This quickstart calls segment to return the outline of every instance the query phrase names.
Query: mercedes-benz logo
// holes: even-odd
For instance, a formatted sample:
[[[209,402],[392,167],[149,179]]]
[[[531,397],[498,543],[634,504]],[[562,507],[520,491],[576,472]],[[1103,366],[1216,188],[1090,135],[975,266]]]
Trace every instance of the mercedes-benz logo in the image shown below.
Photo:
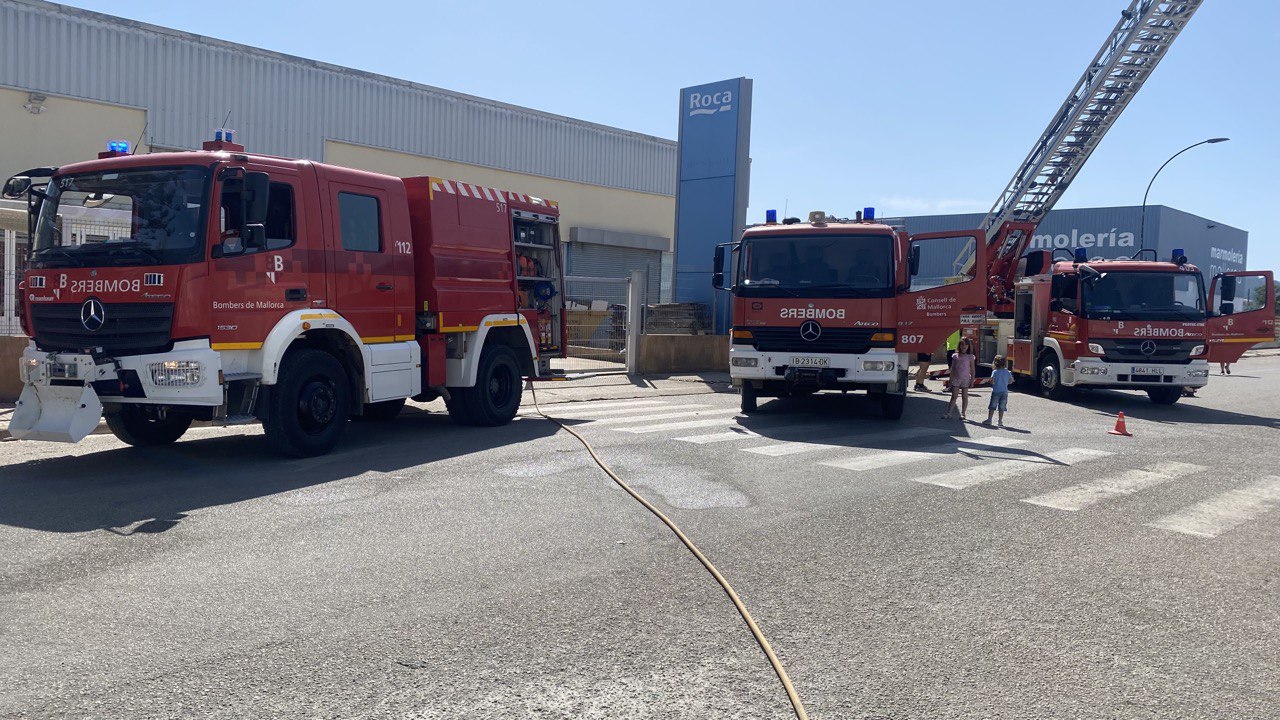
[[[1157,351],[1157,346],[1155,342],[1151,340],[1145,340],[1140,344],[1139,348],[1142,353],[1147,356],[1153,355]]]
[[[803,340],[811,342],[816,340],[822,335],[822,327],[816,322],[811,320],[804,323],[800,326],[800,336]]]
[[[97,332],[102,328],[105,322],[105,309],[102,303],[95,298],[91,298],[83,303],[80,313],[80,322],[85,329],[91,332]]]

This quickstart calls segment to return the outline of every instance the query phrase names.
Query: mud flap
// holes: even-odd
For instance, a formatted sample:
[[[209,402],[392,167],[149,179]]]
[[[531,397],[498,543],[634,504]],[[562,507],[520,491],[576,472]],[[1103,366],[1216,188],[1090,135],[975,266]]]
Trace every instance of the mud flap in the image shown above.
[[[92,387],[87,385],[26,385],[21,394],[9,425],[9,432],[15,439],[75,443],[94,431],[98,427],[103,411],[102,405]]]

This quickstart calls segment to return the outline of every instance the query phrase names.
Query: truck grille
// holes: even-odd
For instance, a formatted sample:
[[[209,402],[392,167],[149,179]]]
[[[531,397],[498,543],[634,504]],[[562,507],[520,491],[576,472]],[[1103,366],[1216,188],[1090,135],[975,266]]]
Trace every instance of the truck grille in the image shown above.
[[[1097,339],[1091,341],[1103,346],[1105,360],[1115,362],[1187,364],[1191,361],[1190,350],[1203,342],[1194,340],[1189,341],[1161,339],[1149,340],[1138,338],[1127,338],[1111,340]],[[1141,351],[1144,341],[1154,343],[1155,351],[1149,355]]]
[[[121,355],[142,354],[167,350],[170,345],[174,305],[169,303],[103,303],[104,319],[101,329],[90,331],[81,323],[82,304],[31,304],[32,329],[37,346],[44,351],[75,351],[101,347],[106,355]]]
[[[864,353],[872,347],[871,336],[881,330],[877,328],[823,328],[820,336],[812,341],[806,341],[801,336],[799,327],[752,327],[753,345],[756,349],[764,352],[833,353]]]

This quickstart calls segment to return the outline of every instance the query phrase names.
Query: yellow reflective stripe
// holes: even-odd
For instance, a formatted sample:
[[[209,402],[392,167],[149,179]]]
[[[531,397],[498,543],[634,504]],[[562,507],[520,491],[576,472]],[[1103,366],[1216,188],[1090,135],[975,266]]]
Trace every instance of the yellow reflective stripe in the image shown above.
[[[1067,333],[1053,332],[1049,332],[1048,335],[1054,339],[1069,340],[1076,341],[1076,336],[1072,334]]]
[[[373,337],[361,337],[362,342],[366,344],[377,344],[395,342],[395,336],[375,336]]]
[[[299,317],[303,320],[324,319],[340,319],[339,315],[335,313],[311,313],[307,314],[303,314]]]
[[[394,336],[395,341],[411,341],[416,339],[415,335],[410,334],[408,335],[398,335]]]
[[[1211,343],[1221,342],[1224,343],[1242,343],[1247,342],[1251,343],[1270,342],[1277,340],[1273,337],[1254,337],[1252,338],[1228,338],[1217,340],[1210,340]]]
[[[264,345],[260,342],[233,342],[229,343],[211,343],[211,349],[216,350],[249,350],[260,349]]]
[[[441,332],[447,333],[466,332],[471,332],[478,331],[479,326],[464,326],[460,325],[460,326],[445,327],[441,328]]]
[[[486,321],[484,326],[512,326],[525,323],[524,319],[522,318],[518,320],[502,320]]]

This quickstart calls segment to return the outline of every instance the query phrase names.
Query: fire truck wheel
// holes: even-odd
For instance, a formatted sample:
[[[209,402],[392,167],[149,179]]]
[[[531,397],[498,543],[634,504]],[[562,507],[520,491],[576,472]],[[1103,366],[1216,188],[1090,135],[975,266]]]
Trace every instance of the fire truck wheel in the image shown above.
[[[1062,400],[1068,395],[1069,389],[1062,385],[1061,379],[1060,363],[1055,353],[1047,352],[1041,356],[1037,377],[1039,388],[1042,394],[1052,400]]]
[[[453,401],[447,404],[451,417],[459,424],[494,427],[508,424],[514,417],[519,407],[522,391],[522,378],[515,352],[505,345],[487,344],[481,353],[475,386],[468,388],[451,389]]]
[[[360,420],[371,422],[385,422],[393,420],[398,416],[405,406],[405,399],[390,400],[365,404],[362,414],[354,417]]]
[[[307,457],[325,454],[336,444],[345,429],[350,411],[351,394],[347,375],[338,360],[328,353],[312,349],[291,350],[283,360],[279,378],[270,395],[269,413],[264,427],[268,443],[280,453],[296,457]]]
[[[752,413],[756,411],[757,407],[757,393],[754,386],[750,381],[745,381],[741,388],[741,411],[744,413]]]
[[[1164,405],[1171,405],[1176,403],[1182,395],[1182,388],[1180,387],[1165,387],[1151,388],[1146,391],[1150,399],[1154,403]]]
[[[123,405],[118,412],[113,412],[104,416],[108,427],[117,438],[130,445],[138,447],[150,447],[171,444],[180,438],[190,426],[193,419],[189,416],[171,413],[166,415],[163,419],[139,405]]]

